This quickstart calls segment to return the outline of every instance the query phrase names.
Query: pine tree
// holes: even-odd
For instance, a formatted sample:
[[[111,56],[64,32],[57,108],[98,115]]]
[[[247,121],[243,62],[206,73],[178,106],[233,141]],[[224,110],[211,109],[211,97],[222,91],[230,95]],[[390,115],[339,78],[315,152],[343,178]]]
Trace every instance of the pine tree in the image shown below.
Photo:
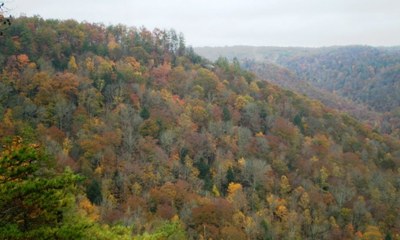
[[[145,120],[146,120],[150,117],[150,113],[146,107],[143,107],[140,113],[140,116]]]
[[[72,212],[75,200],[73,193],[76,192],[76,183],[81,179],[69,170],[57,175],[51,170],[48,158],[38,146],[34,144],[24,144],[20,138],[15,138],[10,146],[7,146],[0,154],[0,236],[6,239],[65,239],[72,238],[76,239],[82,237],[84,225],[80,225],[79,221],[71,220],[72,216],[70,213]]]

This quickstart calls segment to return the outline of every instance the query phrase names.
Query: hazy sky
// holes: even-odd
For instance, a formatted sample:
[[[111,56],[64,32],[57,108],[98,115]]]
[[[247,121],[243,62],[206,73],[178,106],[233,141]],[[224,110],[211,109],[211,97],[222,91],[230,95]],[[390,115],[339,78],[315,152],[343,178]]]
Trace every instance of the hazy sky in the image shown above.
[[[11,0],[1,0],[11,9],[10,13],[18,17],[22,12],[28,16],[39,15],[44,18],[75,19],[79,21],[100,22],[106,24],[115,24],[122,23],[130,26],[167,29],[173,28],[178,32],[182,32],[185,36],[188,45],[197,46],[220,46],[243,45],[274,46],[320,46],[362,44],[378,46],[385,46],[400,45],[400,0],[140,0]]]

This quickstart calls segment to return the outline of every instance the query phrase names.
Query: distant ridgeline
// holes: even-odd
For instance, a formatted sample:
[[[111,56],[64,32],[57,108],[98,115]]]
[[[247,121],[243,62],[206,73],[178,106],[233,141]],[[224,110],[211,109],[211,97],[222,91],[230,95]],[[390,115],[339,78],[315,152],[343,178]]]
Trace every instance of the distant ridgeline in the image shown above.
[[[51,20],[24,17],[15,19],[0,41],[0,139],[0,235],[8,239],[288,239],[400,239],[400,141],[389,135],[382,135],[351,117],[326,107],[321,103],[257,78],[255,74],[242,69],[238,61],[231,62],[222,58],[212,63],[186,47],[183,36],[173,31],[139,29],[122,25],[108,26],[84,22]],[[270,66],[270,71],[289,80],[303,65],[299,64],[290,69]],[[307,65],[315,66],[311,60],[301,60]],[[392,73],[389,66],[385,74]]]
[[[385,133],[389,133],[400,138],[400,47],[376,47],[360,46],[309,48],[250,47],[242,46],[236,47],[206,48],[196,48],[196,52],[205,57],[215,60],[221,56],[229,59],[238,58],[244,68],[253,71],[262,78],[283,87],[306,95],[310,97],[321,101],[328,106],[347,112],[361,120],[365,120]]]

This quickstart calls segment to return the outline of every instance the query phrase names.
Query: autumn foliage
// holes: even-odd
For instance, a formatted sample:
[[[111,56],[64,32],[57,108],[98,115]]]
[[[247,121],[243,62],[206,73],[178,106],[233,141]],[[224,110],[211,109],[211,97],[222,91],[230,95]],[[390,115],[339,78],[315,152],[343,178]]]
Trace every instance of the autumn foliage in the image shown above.
[[[90,224],[83,236],[97,239],[263,239],[399,239],[400,229],[400,192],[398,180],[400,163],[400,144],[398,139],[378,133],[352,118],[305,97],[260,80],[240,67],[238,63],[220,59],[214,63],[200,57],[185,45],[183,37],[172,30],[168,31],[131,28],[122,25],[110,26],[95,24],[22,17],[14,21],[0,47],[0,143],[7,145],[15,135],[30,143],[38,143],[53,160],[51,165],[41,166],[38,171],[30,171],[32,158],[20,158],[26,162],[10,162],[13,156],[7,147],[2,149],[0,180],[2,185],[0,223],[14,221],[12,228],[27,230],[47,224],[56,229],[59,203],[51,197],[50,205],[42,204],[43,199],[35,195],[34,201],[17,200],[23,191],[9,185],[34,184],[49,172],[55,173],[49,177],[64,181],[69,191],[57,188],[57,184],[43,190],[50,196],[67,196],[74,216]],[[34,144],[24,148],[10,144],[21,153],[34,154]],[[75,174],[82,176],[81,182],[72,185]],[[9,209],[10,202],[19,204],[19,209]],[[16,214],[4,216],[4,212],[13,210]]]

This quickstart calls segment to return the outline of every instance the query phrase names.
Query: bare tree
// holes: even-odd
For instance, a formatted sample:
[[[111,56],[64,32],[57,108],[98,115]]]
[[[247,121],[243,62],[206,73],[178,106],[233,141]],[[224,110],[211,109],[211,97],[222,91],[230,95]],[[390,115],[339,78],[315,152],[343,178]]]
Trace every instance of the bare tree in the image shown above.
[[[7,17],[6,16],[8,10],[5,6],[5,4],[6,3],[2,2],[0,4],[0,25],[1,23],[0,30],[0,36],[3,36],[4,34],[4,30],[6,30],[11,24],[11,16]]]

